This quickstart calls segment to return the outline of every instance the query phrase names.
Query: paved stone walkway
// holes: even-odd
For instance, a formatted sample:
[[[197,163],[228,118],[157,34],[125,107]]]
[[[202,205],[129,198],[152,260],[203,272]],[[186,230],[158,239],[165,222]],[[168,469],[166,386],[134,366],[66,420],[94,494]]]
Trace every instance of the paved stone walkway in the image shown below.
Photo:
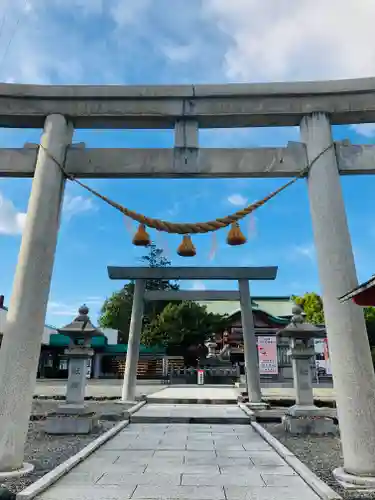
[[[248,416],[236,405],[226,405],[176,404],[147,404],[132,416],[131,420],[135,423],[189,423],[196,422],[214,424],[212,423],[235,424],[249,424],[250,420]]]
[[[235,404],[241,391],[233,387],[222,387],[218,386],[214,387],[206,386],[202,387],[198,386],[191,386],[179,387],[170,386],[152,394],[148,397],[151,402],[167,402],[182,401],[186,402],[199,400],[202,401],[222,401],[228,403],[232,402]]]
[[[318,500],[318,496],[306,484],[262,438],[248,425],[178,424],[136,424],[132,423],[57,483],[38,497],[38,500],[124,500],[130,499],[171,500]]]

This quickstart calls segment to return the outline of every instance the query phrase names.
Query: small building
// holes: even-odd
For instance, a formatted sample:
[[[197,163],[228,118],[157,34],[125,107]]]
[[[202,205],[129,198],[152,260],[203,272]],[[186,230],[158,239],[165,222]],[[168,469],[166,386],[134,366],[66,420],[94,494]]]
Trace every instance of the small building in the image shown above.
[[[369,280],[359,285],[352,290],[346,293],[346,294],[339,298],[340,302],[345,302],[351,300],[356,304],[364,307],[375,306],[375,274]]]

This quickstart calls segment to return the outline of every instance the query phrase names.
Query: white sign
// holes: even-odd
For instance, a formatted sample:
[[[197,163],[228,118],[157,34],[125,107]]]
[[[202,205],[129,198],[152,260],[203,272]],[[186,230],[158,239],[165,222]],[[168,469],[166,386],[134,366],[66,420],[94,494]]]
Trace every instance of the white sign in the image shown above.
[[[197,384],[200,385],[204,385],[204,370],[197,370]]]
[[[276,337],[271,337],[259,336],[257,340],[258,342],[259,364],[259,368],[260,374],[278,374],[277,344],[277,340]]]
[[[91,378],[92,359],[90,357],[88,360],[87,358],[86,374],[86,378]]]

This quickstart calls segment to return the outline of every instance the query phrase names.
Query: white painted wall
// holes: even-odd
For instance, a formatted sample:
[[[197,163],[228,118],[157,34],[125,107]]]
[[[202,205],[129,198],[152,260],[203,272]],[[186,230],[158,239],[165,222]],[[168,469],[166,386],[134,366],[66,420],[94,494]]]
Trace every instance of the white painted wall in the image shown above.
[[[49,326],[45,326],[44,329],[43,333],[42,344],[49,344],[49,339],[51,334],[55,334],[57,333],[56,329],[53,328]],[[6,309],[0,308],[0,333],[4,333],[4,329],[6,321],[7,311]]]
[[[102,331],[107,338],[108,344],[117,344],[118,342],[118,331],[113,329],[107,328],[101,328]]]
[[[118,338],[118,334],[117,330],[107,328],[101,329],[108,340],[108,344],[117,344]],[[57,334],[57,330],[51,327],[46,325],[44,328],[43,336],[42,340],[42,344],[49,344],[50,336],[52,334]],[[7,310],[0,308],[0,333],[3,333],[5,325],[6,320]]]

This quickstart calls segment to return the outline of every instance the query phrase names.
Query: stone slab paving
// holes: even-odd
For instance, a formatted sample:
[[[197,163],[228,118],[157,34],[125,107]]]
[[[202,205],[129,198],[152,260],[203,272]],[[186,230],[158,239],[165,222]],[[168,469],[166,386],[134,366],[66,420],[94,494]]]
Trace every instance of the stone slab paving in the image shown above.
[[[318,500],[318,496],[249,425],[179,424],[132,424],[124,430],[37,498],[37,500],[167,500]]]
[[[220,405],[186,404],[147,404],[131,417],[131,421],[135,423],[187,423],[191,422],[208,423],[221,423],[225,424],[229,423],[244,424],[248,424],[250,420],[248,416],[236,405]]]
[[[150,403],[198,403],[205,404],[203,403],[228,404],[236,404],[238,397],[240,394],[240,390],[231,386],[217,387],[219,386],[187,386],[183,387],[179,386],[172,386],[154,393],[147,398]]]

